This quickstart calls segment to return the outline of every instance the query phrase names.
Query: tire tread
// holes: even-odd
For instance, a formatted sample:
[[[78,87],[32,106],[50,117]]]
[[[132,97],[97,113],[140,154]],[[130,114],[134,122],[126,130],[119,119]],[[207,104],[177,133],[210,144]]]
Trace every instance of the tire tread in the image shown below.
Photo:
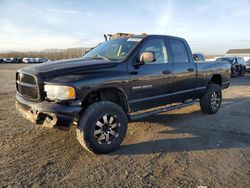
[[[210,105],[211,95],[214,91],[218,91],[221,92],[221,87],[219,85],[215,84],[209,84],[207,88],[207,90],[205,94],[201,97],[200,102],[200,106],[203,113],[208,114],[213,114],[217,112],[218,110],[217,111],[213,111]],[[222,97],[222,94],[221,95]]]
[[[108,105],[111,107],[109,108],[116,108],[116,110],[118,110],[122,113],[124,113],[124,117],[126,117],[125,122],[124,122],[127,127],[127,119],[126,115],[124,111],[121,107],[116,104],[109,101],[101,101],[92,104],[85,109],[83,113],[82,117],[81,117],[76,129],[76,135],[79,142],[86,150],[92,153],[108,153],[106,152],[100,152],[95,150],[95,148],[93,148],[89,140],[87,139],[86,134],[85,127],[87,122],[90,117],[94,115],[96,110]],[[117,148],[115,148],[108,151],[109,152],[115,149]]]

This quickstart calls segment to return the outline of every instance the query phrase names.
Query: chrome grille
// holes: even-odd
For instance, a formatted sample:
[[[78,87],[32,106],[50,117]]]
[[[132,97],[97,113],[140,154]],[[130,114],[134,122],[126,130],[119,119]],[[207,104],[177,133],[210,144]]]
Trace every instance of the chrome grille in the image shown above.
[[[27,75],[29,74],[24,74],[24,76],[22,78],[22,82],[25,83],[36,85],[36,81],[34,77],[35,76]]]
[[[27,98],[34,99],[39,99],[39,89],[38,84],[35,77],[33,75],[25,74],[27,73],[17,72],[16,75],[16,88],[18,93],[23,96]]]

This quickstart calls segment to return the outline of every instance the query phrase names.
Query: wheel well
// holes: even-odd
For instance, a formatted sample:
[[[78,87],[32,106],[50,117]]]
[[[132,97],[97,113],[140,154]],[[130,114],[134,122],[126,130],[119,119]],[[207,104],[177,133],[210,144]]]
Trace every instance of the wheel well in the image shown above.
[[[217,74],[216,74],[212,76],[208,84],[216,84],[220,86],[222,86],[222,79],[221,75]]]
[[[128,106],[126,97],[124,93],[118,89],[114,88],[106,88],[98,90],[89,93],[83,101],[82,104],[83,107],[89,106],[89,105],[94,103],[98,101],[109,101],[114,103],[121,107],[126,113],[129,111],[129,107]]]

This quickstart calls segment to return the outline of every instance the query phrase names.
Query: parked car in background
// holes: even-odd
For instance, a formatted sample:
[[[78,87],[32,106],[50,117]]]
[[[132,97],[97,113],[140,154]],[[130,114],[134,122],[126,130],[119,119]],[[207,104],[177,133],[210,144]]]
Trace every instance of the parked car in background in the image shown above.
[[[43,62],[51,61],[49,59],[45,58],[43,58],[44,61]]]
[[[32,63],[43,63],[49,61],[47,58],[0,58],[0,63],[27,63],[25,64]]]
[[[43,63],[49,61],[48,59],[44,58],[23,58],[22,62],[23,60],[23,63],[28,63],[26,64],[31,63]]]
[[[36,61],[37,63],[36,58],[23,58],[22,62],[23,60],[23,63],[29,64],[27,63],[36,63]]]
[[[205,60],[205,56],[203,54],[199,53],[194,53],[193,56],[194,61],[197,62],[204,62]]]
[[[44,58],[36,58],[36,62],[39,63],[43,63],[48,61],[48,59]]]
[[[22,62],[23,60],[23,63],[27,63],[27,64],[31,62],[31,58],[23,58]]]
[[[23,58],[16,58],[15,63],[23,63]]]
[[[250,72],[250,59],[246,61],[246,72]]]
[[[3,58],[3,63],[14,63],[15,59],[16,58]]]
[[[42,58],[35,58],[37,64],[38,63],[43,63],[44,62]]]
[[[243,76],[245,74],[246,70],[246,63],[242,57],[221,57],[216,60],[217,61],[226,61],[230,63],[231,65],[231,76],[235,76],[238,75]]]

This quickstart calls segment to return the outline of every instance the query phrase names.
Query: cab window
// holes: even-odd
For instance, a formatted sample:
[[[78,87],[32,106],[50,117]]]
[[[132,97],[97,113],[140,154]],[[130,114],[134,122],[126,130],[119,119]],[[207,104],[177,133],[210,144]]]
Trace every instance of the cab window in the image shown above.
[[[173,55],[174,63],[178,63],[189,62],[189,59],[187,50],[184,43],[183,42],[179,40],[172,39],[171,38],[170,43],[172,50]]]
[[[163,39],[153,39],[147,42],[146,43],[140,53],[140,55],[144,52],[153,52],[155,56],[155,61],[153,62],[148,62],[145,64],[154,63],[152,64],[157,64],[168,63],[168,54],[167,49],[165,43]]]

